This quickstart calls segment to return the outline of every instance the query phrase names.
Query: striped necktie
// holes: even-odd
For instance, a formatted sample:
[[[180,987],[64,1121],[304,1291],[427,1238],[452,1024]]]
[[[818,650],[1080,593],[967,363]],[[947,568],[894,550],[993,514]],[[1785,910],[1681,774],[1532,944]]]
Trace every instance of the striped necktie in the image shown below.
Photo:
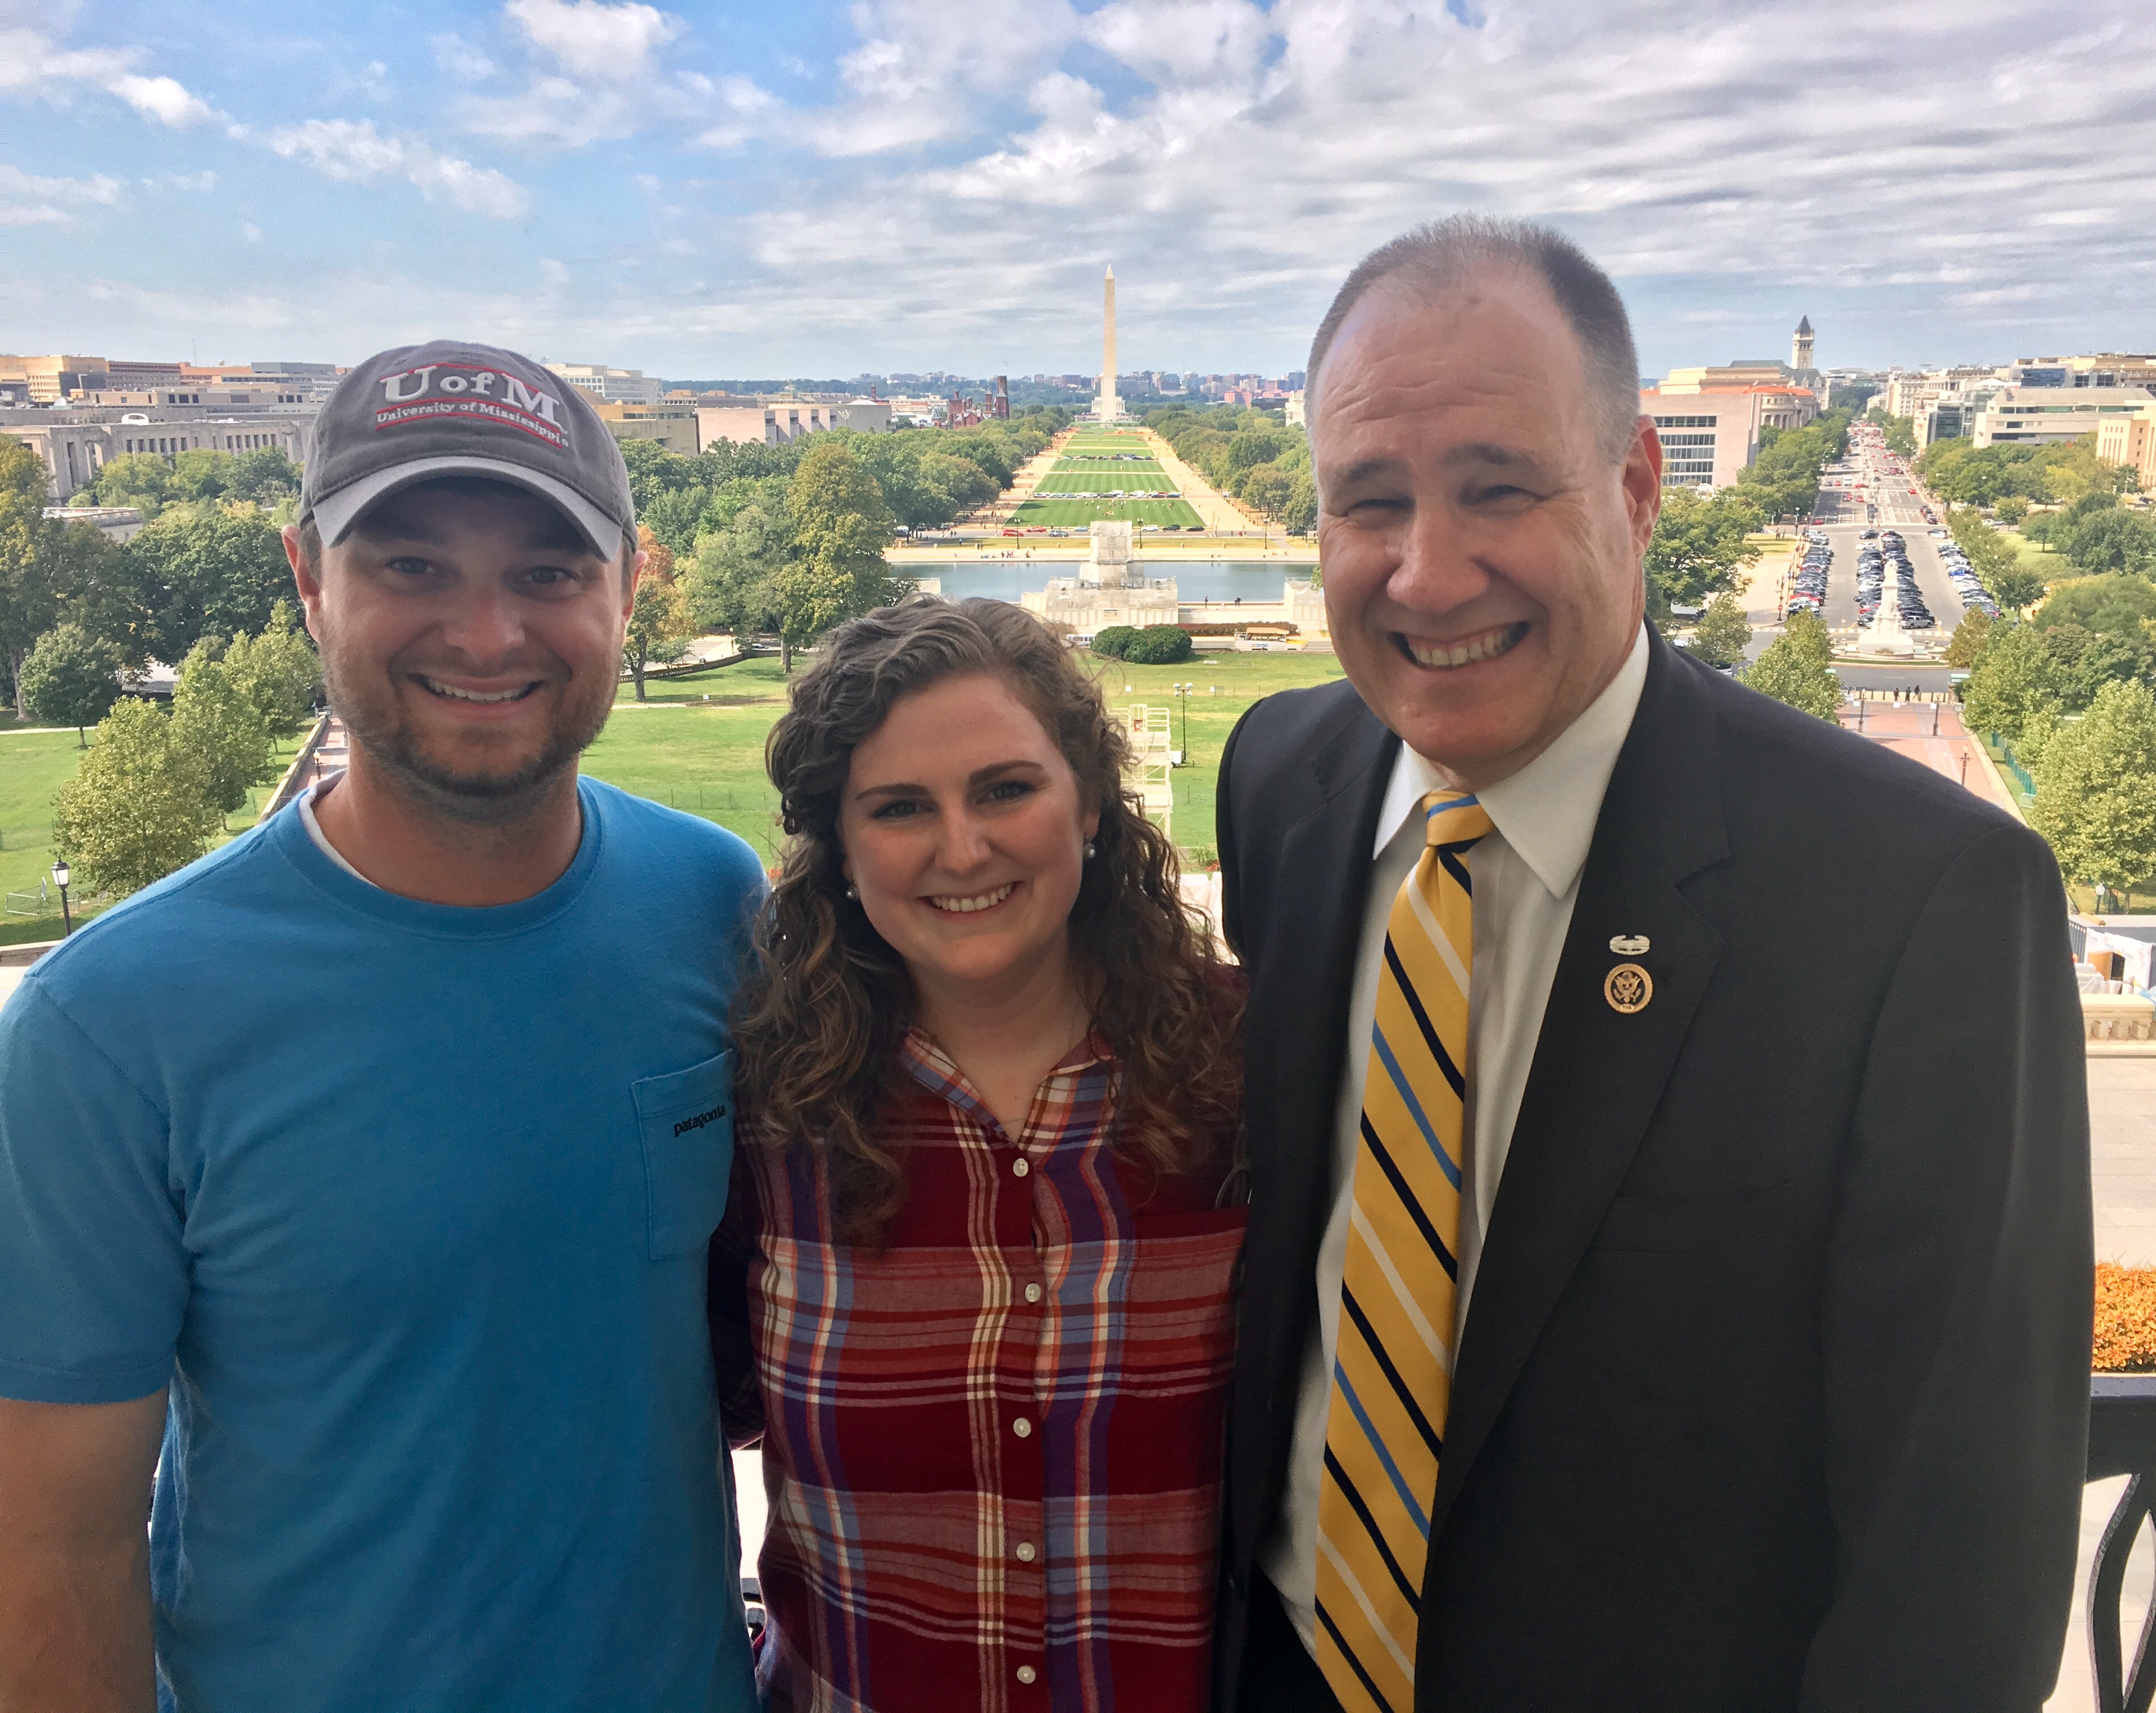
[[[1425,849],[1394,900],[1387,925],[1356,1161],[1318,1516],[1317,1662],[1347,1713],[1409,1713],[1430,1524],[1452,1373],[1472,936],[1471,885],[1466,855],[1493,825],[1473,795],[1440,791],[1424,797]]]

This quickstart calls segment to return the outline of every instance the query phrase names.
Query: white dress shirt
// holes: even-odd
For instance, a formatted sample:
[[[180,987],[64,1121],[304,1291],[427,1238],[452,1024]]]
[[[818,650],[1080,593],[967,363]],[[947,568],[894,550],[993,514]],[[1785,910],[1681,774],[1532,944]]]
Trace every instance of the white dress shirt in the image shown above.
[[[1512,776],[1476,793],[1495,828],[1471,853],[1473,932],[1465,1126],[1471,1143],[1463,1172],[1455,1337],[1464,1323],[1486,1228],[1605,789],[1636,710],[1646,673],[1648,646],[1644,626],[1632,651],[1605,690],[1543,754]],[[1281,1514],[1257,1557],[1306,1645],[1315,1654],[1315,1573],[1318,1504],[1355,1158],[1383,944],[1394,900],[1424,849],[1421,798],[1446,784],[1426,760],[1403,744],[1378,819],[1370,894],[1361,929],[1347,1029],[1348,1050],[1332,1135],[1332,1208],[1315,1265],[1319,1313],[1305,1353]]]

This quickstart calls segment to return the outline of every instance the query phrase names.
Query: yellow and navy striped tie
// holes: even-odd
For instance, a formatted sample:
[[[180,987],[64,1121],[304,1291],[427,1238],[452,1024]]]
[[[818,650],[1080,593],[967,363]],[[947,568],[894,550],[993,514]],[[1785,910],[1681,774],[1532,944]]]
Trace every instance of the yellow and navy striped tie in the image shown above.
[[[1319,1507],[1317,1577],[1317,1662],[1347,1713],[1410,1713],[1430,1521],[1451,1384],[1472,944],[1471,884],[1466,856],[1493,824],[1472,794],[1436,791],[1423,799],[1426,849],[1396,897],[1389,919],[1361,1118]]]

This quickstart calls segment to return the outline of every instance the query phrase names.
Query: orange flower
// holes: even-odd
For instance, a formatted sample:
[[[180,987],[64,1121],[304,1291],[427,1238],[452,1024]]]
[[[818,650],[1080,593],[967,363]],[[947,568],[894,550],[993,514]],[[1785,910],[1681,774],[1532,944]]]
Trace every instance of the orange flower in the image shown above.
[[[2156,1269],[2128,1269],[2112,1264],[2098,1264],[2095,1271],[2094,1334],[2092,1368],[2100,1372],[2156,1372]]]

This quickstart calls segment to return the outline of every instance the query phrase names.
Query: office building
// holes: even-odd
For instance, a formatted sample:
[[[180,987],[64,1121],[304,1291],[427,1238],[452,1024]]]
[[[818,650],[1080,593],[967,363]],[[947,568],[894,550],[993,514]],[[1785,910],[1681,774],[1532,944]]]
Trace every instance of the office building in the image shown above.
[[[2148,387],[2141,386],[2085,387],[2047,383],[2002,386],[1983,410],[1974,413],[1971,438],[1976,448],[2011,444],[2054,444],[2099,433],[2107,418],[2133,417],[2156,398]]]
[[[549,362],[543,366],[572,385],[587,392],[596,403],[654,404],[660,401],[665,388],[659,379],[646,377],[642,371],[586,364]]]
[[[1640,411],[1653,418],[1664,450],[1663,485],[1712,491],[1731,484],[1756,455],[1764,428],[1800,429],[1819,416],[1819,401],[1810,390],[1785,384],[1701,385],[1691,377],[1742,371],[1757,366],[1733,364],[1722,370],[1675,370],[1661,387],[1641,390]]]
[[[208,449],[235,454],[274,447],[296,463],[304,464],[311,430],[311,419],[287,418],[157,419],[141,412],[116,421],[69,421],[60,412],[0,415],[0,430],[31,446],[49,472],[49,496],[55,502],[64,501],[93,480],[98,469],[114,457],[141,454],[171,458],[183,451]]]
[[[696,450],[720,443],[784,444],[810,433],[842,428],[870,433],[891,432],[896,414],[926,414],[942,401],[901,399],[888,401],[859,398],[841,403],[820,403],[788,397],[723,406],[695,407]]]
[[[2156,494],[2156,401],[2128,415],[2115,414],[2101,418],[2097,432],[2096,454],[2101,461],[2134,469],[2139,490],[2145,494]]]

